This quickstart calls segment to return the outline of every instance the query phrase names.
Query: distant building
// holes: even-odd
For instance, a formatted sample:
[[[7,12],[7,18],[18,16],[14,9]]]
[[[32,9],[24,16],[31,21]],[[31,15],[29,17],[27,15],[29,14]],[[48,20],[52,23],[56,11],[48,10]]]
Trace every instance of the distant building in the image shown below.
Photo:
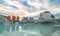
[[[19,21],[19,16],[4,16],[5,18],[13,22],[19,22],[20,20]]]
[[[24,21],[28,20],[28,17],[23,17],[22,21]]]
[[[15,22],[19,21],[17,22],[21,21],[19,20],[19,16],[18,16],[16,17],[15,18]]]
[[[16,18],[15,16],[14,16],[10,17],[13,19],[11,19],[14,23]]]
[[[29,20],[33,20],[33,17],[23,17],[22,21],[23,20],[24,21]]]
[[[29,20],[33,20],[33,17],[29,17]]]
[[[40,14],[39,20],[40,19],[54,19],[56,17],[48,11],[46,11],[41,13]]]
[[[5,18],[11,21],[10,17],[11,18],[12,17],[8,16],[4,16]]]

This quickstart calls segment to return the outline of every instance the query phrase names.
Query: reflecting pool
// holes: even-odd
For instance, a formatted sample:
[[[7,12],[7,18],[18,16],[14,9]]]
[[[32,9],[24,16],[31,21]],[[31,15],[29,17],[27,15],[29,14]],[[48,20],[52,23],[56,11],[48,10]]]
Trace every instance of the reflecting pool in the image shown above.
[[[18,24],[10,25],[6,25],[0,26],[0,36],[60,36],[60,29],[59,25],[55,24],[30,24],[26,23],[28,24]]]

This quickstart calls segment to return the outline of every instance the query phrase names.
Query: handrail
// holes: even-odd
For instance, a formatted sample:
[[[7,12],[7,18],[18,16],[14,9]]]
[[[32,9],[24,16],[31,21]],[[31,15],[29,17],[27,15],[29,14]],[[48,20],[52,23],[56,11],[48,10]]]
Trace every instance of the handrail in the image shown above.
[[[1,16],[4,20],[5,18],[5,22],[9,22],[11,24],[15,24],[4,17],[2,16]]]

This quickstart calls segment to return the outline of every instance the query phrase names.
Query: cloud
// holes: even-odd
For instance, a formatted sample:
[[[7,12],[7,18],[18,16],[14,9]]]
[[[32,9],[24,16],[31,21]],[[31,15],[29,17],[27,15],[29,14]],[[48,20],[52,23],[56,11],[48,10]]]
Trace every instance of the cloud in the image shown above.
[[[2,0],[2,1],[0,0],[0,4],[1,6],[0,7],[1,9],[0,10],[3,10],[3,11],[8,11],[6,12],[7,13],[9,14],[10,13],[10,15],[15,15],[16,16],[17,15],[17,16],[21,16],[24,17],[24,16],[29,16],[30,17],[30,16],[36,16],[36,15],[39,15],[42,11],[45,11],[47,10],[50,11],[53,14],[57,13],[57,12],[60,12],[60,8],[59,7],[55,6],[55,4],[51,3],[55,1],[56,2],[56,0],[53,1],[50,1],[50,0]],[[11,14],[12,12],[13,14]],[[58,6],[60,6],[58,5]],[[58,3],[57,3],[58,4]],[[18,14],[18,15],[17,14]]]

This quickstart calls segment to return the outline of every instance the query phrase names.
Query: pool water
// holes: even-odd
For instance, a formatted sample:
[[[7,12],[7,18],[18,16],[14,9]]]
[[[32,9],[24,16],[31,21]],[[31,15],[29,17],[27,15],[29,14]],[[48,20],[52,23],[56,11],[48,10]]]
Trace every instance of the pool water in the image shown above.
[[[16,24],[18,25],[15,24],[13,25],[6,25],[0,26],[0,36],[60,36],[60,27],[56,26],[56,24]]]

